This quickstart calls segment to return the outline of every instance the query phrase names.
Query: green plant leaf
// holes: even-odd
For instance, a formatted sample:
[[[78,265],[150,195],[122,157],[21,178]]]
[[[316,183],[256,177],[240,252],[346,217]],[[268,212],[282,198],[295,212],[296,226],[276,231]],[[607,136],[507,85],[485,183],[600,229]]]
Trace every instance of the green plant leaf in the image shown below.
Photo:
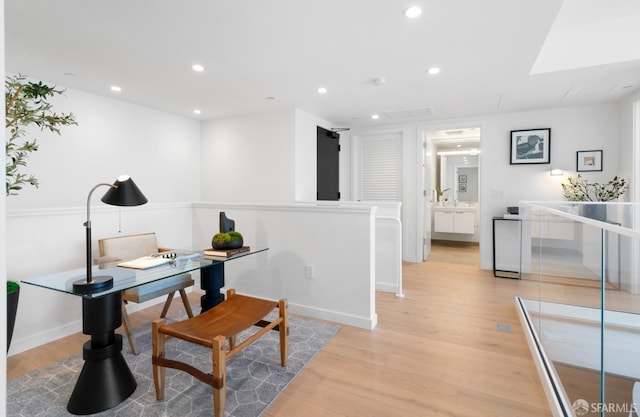
[[[21,138],[25,135],[27,128],[34,125],[39,127],[41,131],[46,130],[60,135],[60,126],[77,125],[75,117],[72,113],[56,113],[52,111],[52,106],[47,100],[56,95],[63,94],[65,90],[59,90],[54,86],[48,86],[41,81],[37,82],[29,81],[22,75],[5,77],[5,127],[8,132],[6,143],[6,195],[16,195],[23,185],[39,186],[38,180],[32,175],[19,173],[21,167],[26,168],[29,155],[39,149],[35,138],[31,141],[22,141]]]

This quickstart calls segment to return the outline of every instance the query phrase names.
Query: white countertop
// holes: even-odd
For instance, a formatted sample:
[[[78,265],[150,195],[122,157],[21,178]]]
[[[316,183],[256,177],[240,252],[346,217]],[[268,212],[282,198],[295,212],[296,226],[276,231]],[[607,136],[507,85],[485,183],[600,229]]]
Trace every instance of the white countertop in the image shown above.
[[[470,212],[474,212],[478,209],[477,208],[476,206],[467,205],[463,206],[462,205],[454,206],[455,205],[442,206],[432,205],[432,210],[437,211],[441,211]]]

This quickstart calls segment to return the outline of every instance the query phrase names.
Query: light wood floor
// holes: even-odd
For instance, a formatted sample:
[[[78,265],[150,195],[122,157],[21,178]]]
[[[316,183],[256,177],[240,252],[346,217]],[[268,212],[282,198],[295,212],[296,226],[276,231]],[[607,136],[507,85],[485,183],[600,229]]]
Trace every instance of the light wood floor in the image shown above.
[[[453,257],[446,254],[451,248],[444,247],[439,251],[437,244],[429,261],[419,264],[405,264],[403,274],[405,299],[386,293],[377,294],[378,327],[371,331],[343,326],[340,331],[279,397],[263,416],[270,417],[406,416],[507,417],[549,416],[550,412],[516,314],[513,299],[531,284],[515,280],[494,278],[491,272],[478,269],[477,245],[458,250]],[[75,335],[8,358],[9,378],[13,377],[78,351],[85,336]],[[146,325],[157,316],[159,309],[150,309],[133,315],[134,325]],[[512,332],[497,331],[498,324],[509,326]]]

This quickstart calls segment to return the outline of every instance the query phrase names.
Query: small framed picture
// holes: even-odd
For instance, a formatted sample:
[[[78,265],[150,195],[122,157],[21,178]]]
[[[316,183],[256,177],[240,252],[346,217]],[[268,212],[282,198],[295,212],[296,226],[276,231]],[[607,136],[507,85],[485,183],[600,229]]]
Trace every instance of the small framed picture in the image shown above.
[[[467,183],[459,183],[458,186],[458,192],[462,193],[466,193],[467,191]]]
[[[591,150],[587,151],[577,151],[577,172],[594,171],[602,171],[602,160],[603,150]]]
[[[543,128],[541,129],[535,129],[511,131],[511,153],[510,164],[550,164],[550,143],[551,137],[550,132],[551,128]]]
[[[459,175],[459,177],[458,182],[461,183],[467,183],[467,175]]]

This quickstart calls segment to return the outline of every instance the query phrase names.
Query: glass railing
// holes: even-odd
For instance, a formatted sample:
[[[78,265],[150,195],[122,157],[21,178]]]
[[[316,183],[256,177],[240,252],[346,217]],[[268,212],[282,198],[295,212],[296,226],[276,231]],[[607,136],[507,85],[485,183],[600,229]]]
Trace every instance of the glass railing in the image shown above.
[[[520,296],[518,302],[524,312],[523,325],[529,324],[534,333],[530,342],[534,356],[542,361],[537,365],[542,377],[549,379],[543,382],[555,416],[640,416],[640,369],[640,205],[628,203],[607,203],[527,202],[521,204],[522,238]]]

